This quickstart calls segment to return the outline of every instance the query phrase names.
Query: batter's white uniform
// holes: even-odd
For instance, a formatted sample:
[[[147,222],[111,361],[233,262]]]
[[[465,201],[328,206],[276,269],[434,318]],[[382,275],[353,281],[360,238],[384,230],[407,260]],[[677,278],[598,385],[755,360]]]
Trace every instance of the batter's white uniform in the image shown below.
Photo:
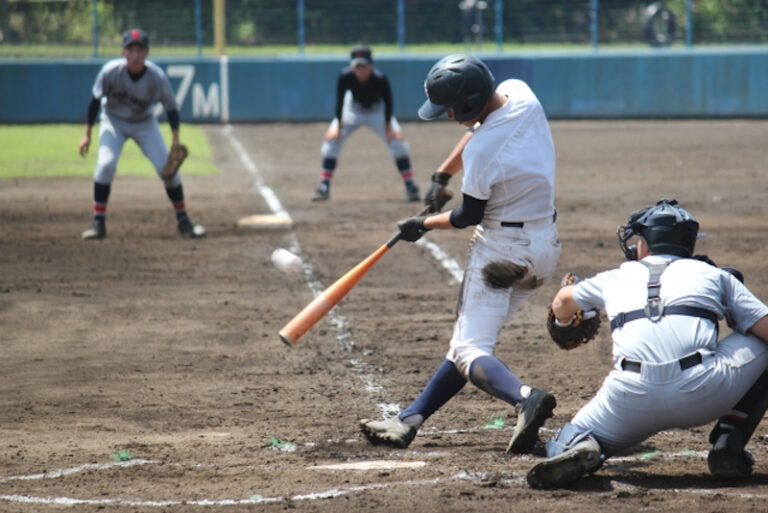
[[[482,223],[476,228],[464,277],[453,335],[447,357],[463,375],[467,377],[472,361],[481,356],[493,354],[499,332],[504,323],[555,270],[561,250],[555,221],[554,190],[556,159],[551,132],[543,108],[530,88],[523,81],[511,79],[501,83],[495,91],[508,97],[506,104],[491,113],[475,131],[462,153],[464,170],[462,193],[481,200],[487,200]],[[491,288],[484,280],[484,267],[494,262],[510,262],[525,270],[523,277],[512,286],[504,289]],[[523,226],[501,226],[512,222]]]
[[[768,314],[768,308],[732,275],[702,261],[666,255],[650,255],[643,260],[649,264],[670,263],[661,276],[660,297],[663,305],[687,305],[706,309],[726,317],[735,332],[719,341],[716,323],[702,318],[683,315],[664,315],[657,323],[645,318],[629,322],[613,331],[613,356],[615,367],[606,378],[596,396],[576,414],[572,422],[581,432],[591,430],[606,455],[628,448],[665,429],[697,426],[713,421],[733,407],[768,367],[768,346],[755,336],[743,334],[760,319]],[[643,308],[647,304],[649,271],[643,263],[631,261],[622,264],[620,268],[601,273],[574,286],[574,300],[582,309],[603,308],[611,320],[621,313]],[[683,370],[679,360],[696,352],[702,355],[702,363]],[[622,369],[623,359],[640,362],[640,372]]]
[[[95,81],[92,91],[93,97],[97,99],[105,98],[100,119],[98,159],[93,181],[103,184],[111,184],[114,178],[118,161],[125,142],[128,138],[133,138],[142,151],[152,163],[158,175],[161,175],[168,156],[168,149],[159,128],[157,119],[152,111],[156,102],[161,102],[166,111],[179,110],[177,105],[169,79],[160,67],[150,61],[145,61],[145,73],[136,81],[129,75],[125,58],[108,61],[102,68]],[[181,183],[181,177],[178,173],[169,181],[165,182],[167,187],[178,187]]]

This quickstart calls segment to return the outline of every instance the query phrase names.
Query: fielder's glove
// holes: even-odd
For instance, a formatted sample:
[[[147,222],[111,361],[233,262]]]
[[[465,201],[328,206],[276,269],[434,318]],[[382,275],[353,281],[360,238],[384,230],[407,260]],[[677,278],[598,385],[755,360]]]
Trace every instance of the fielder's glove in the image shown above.
[[[430,186],[425,195],[424,200],[424,204],[429,207],[429,213],[440,212],[444,206],[453,196],[452,192],[448,189],[446,187],[451,177],[449,173],[436,172],[432,174]]]
[[[181,165],[188,155],[188,148],[183,144],[177,144],[171,146],[167,160],[162,172],[162,178],[167,181],[173,178],[177,173]]]
[[[550,306],[548,310],[547,321],[547,328],[550,335],[553,340],[561,349],[570,350],[588,342],[596,336],[599,330],[600,322],[599,310],[595,309],[589,310],[585,312],[580,310],[567,322],[563,323],[558,320]],[[571,273],[566,273],[561,282],[561,287],[578,283],[579,278]]]
[[[400,230],[401,238],[406,241],[411,242],[415,242],[422,237],[422,235],[428,231],[424,226],[425,216],[416,216],[403,220],[398,223],[398,227]]]

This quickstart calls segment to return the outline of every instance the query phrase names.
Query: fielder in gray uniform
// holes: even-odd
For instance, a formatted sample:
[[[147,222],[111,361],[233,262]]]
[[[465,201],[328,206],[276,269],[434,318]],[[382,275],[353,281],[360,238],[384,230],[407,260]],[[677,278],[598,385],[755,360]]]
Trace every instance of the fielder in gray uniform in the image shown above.
[[[367,126],[377,134],[387,145],[405,186],[407,201],[420,201],[418,186],[414,183],[408,145],[403,139],[402,132],[393,112],[393,100],[389,82],[385,74],[373,67],[372,52],[367,46],[357,46],[351,52],[351,60],[349,66],[341,70],[337,82],[335,116],[327,130],[321,150],[322,156],[322,167],[320,175],[320,182],[313,196],[312,201],[324,201],[330,199],[330,184],[344,143],[348,136],[361,126]]]
[[[620,245],[628,261],[617,268],[559,290],[551,305],[559,322],[566,323],[578,312],[602,307],[611,321],[614,366],[597,393],[546,445],[548,459],[531,468],[526,479],[535,488],[556,488],[597,470],[606,458],[637,444],[662,430],[698,426],[720,418],[709,439],[714,446],[707,457],[711,475],[721,478],[745,477],[751,473],[753,461],[745,446],[768,407],[768,307],[745,287],[741,273],[731,268],[717,268],[710,259],[692,257],[699,225],[692,215],[673,200],[664,200],[633,213],[626,224],[618,228]],[[725,318],[733,333],[718,341],[718,320]],[[631,237],[639,236],[636,246],[626,246]]]
[[[179,145],[179,115],[178,108],[169,79],[160,67],[146,59],[149,52],[149,42],[147,34],[138,28],[123,33],[123,58],[109,61],[102,67],[93,86],[91,101],[88,108],[86,130],[78,146],[81,156],[87,155],[91,141],[91,131],[103,99],[105,99],[100,119],[98,160],[94,175],[94,200],[92,225],[82,233],[82,239],[102,239],[106,237],[106,209],[112,183],[123,146],[128,138],[133,138],[153,165],[160,177],[168,157],[168,151],[153,111],[154,104],[159,101],[165,108],[172,131],[173,145]],[[178,230],[182,236],[194,238],[205,236],[205,229],[200,225],[192,223],[186,211],[181,176],[177,172],[170,180],[164,180],[166,192],[175,210]]]
[[[422,392],[399,416],[385,420],[361,420],[362,433],[373,443],[407,448],[424,421],[461,390],[467,381],[484,391],[518,408],[518,422],[506,451],[516,453],[528,451],[538,439],[538,429],[551,414],[556,402],[554,396],[543,390],[525,385],[494,353],[501,327],[554,272],[561,250],[555,219],[554,194],[555,172],[555,150],[548,122],[541,104],[528,86],[520,80],[506,80],[496,86],[492,74],[481,60],[467,55],[451,55],[437,62],[429,72],[424,86],[429,98],[419,110],[421,119],[432,120],[447,112],[449,118],[470,129],[436,173],[425,201],[433,211],[439,211],[444,203],[442,192],[449,179],[463,168],[463,205],[453,210],[428,217],[414,217],[399,223],[402,239],[415,242],[428,230],[476,226],[460,293],[453,335],[445,358]]]

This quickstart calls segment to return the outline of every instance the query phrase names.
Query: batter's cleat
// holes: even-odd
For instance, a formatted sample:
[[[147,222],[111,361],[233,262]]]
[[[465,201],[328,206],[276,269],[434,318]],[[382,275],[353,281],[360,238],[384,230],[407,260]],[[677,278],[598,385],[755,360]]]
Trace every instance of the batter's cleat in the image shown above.
[[[315,191],[312,197],[312,201],[325,201],[329,200],[330,196],[330,192],[329,187],[321,184]]]
[[[544,425],[546,419],[551,417],[556,404],[555,397],[544,390],[538,389],[532,389],[529,396],[521,403],[517,405],[517,422],[506,452],[518,454],[530,453],[534,451],[538,437],[539,428]]]
[[[408,447],[415,437],[418,429],[402,422],[397,416],[383,421],[361,420],[359,424],[362,432],[371,444],[376,445],[384,445],[396,448],[404,449]]]
[[[204,227],[198,224],[193,224],[189,218],[186,217],[178,221],[178,230],[181,235],[186,238],[200,238],[204,237],[206,233]]]
[[[725,448],[720,449],[714,449],[709,452],[707,460],[709,471],[713,477],[721,479],[742,479],[748,477],[752,474],[752,468],[755,460],[749,452],[743,449],[740,455],[734,455]]]
[[[597,470],[602,464],[601,448],[593,438],[589,437],[559,455],[548,459],[534,466],[527,474],[527,482],[532,488],[541,489],[548,489],[561,487]]]
[[[421,201],[421,199],[418,186],[415,184],[406,187],[406,195],[407,201],[412,202],[417,202]]]
[[[104,239],[106,236],[106,230],[105,221],[99,221],[94,219],[92,224],[89,228],[82,232],[82,239],[87,240],[95,240]]]

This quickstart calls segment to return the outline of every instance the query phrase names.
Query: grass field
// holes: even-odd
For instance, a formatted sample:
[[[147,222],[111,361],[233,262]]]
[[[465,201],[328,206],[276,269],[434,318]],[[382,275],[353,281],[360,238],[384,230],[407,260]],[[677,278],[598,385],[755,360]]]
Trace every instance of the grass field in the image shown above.
[[[76,124],[40,124],[38,125],[0,125],[0,179],[23,177],[55,177],[90,176],[94,171],[98,149],[98,125],[93,127],[90,152],[84,159],[78,155],[78,146],[84,132],[84,125]],[[212,160],[211,149],[205,136],[201,129],[195,125],[181,124],[181,141],[189,147],[190,155],[183,165],[183,173],[201,175],[219,173],[218,169]],[[118,166],[118,175],[155,176],[155,172],[150,162],[142,153],[134,141],[130,140],[125,144]],[[170,130],[167,124],[160,124],[166,142],[170,143],[171,137]]]

